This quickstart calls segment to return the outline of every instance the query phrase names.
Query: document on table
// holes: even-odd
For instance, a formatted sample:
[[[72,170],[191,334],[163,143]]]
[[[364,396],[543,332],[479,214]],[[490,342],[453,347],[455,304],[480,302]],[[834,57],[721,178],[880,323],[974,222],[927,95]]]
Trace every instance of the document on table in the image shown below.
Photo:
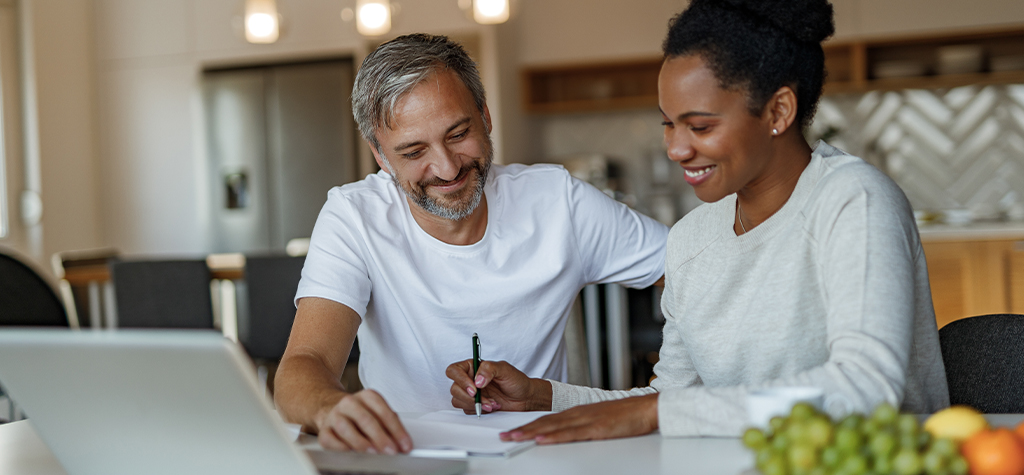
[[[490,457],[508,457],[533,446],[534,441],[518,442],[504,442],[500,440],[498,433],[524,425],[552,412],[498,412],[486,414],[479,418],[474,415],[467,415],[458,410],[444,410],[425,414],[415,418],[402,416],[402,423],[412,438],[414,447],[410,455],[415,456],[448,458],[473,456]]]

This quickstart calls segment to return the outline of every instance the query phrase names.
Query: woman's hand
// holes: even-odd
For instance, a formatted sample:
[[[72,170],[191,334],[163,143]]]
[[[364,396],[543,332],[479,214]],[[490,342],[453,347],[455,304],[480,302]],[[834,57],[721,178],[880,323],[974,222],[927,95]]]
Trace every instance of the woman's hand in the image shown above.
[[[500,434],[502,440],[507,441],[535,440],[539,444],[555,444],[575,441],[619,438],[643,435],[658,429],[657,394],[653,394],[574,407],[565,411],[540,418],[529,424]]]
[[[549,411],[551,407],[551,384],[545,380],[531,378],[506,362],[481,361],[475,379],[472,375],[472,359],[450,364],[445,373],[453,382],[451,387],[452,405],[468,414],[475,413],[475,391],[481,391],[482,408],[485,413],[499,410],[512,411]]]

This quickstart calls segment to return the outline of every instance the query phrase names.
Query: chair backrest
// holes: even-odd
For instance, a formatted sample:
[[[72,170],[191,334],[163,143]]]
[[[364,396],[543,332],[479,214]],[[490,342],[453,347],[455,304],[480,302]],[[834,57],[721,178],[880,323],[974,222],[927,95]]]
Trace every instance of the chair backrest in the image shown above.
[[[111,264],[111,274],[116,296],[118,328],[181,328],[214,329],[210,284],[210,272],[205,260],[164,260],[160,261],[119,261]]]
[[[279,360],[283,354],[287,343],[296,310],[293,303],[305,258],[282,256],[257,257],[247,256],[245,264],[245,280],[248,298],[248,318],[247,329],[240,329],[239,333],[244,347],[253,359]]]
[[[940,344],[947,377],[951,404],[962,404],[971,406],[985,413],[1024,413],[1024,320],[1024,315],[998,314],[972,317],[951,322],[939,330]]]
[[[38,274],[23,262],[11,256],[0,253],[0,325],[13,326],[68,326],[68,319],[65,310],[53,288]]]

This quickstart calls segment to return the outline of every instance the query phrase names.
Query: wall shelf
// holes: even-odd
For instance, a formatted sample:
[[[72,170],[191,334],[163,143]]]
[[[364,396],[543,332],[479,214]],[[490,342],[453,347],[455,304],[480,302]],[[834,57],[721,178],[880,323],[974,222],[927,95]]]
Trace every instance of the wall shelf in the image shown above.
[[[527,112],[542,114],[584,112],[635,108],[658,107],[657,80],[661,65],[661,57],[629,61],[549,67],[528,68],[523,70],[522,76],[524,108]]]
[[[825,86],[825,94],[861,92],[874,90],[925,89],[940,89],[971,85],[1024,83],[1024,27],[949,34],[939,34],[828,44],[824,45],[829,76]]]
[[[828,74],[824,94],[854,93],[875,90],[926,89],[942,89],[970,85],[982,85],[1024,83],[1024,26],[1004,29],[927,35],[824,44]],[[661,57],[626,61],[560,66],[525,68],[522,73],[524,108],[528,113],[549,114],[587,112],[634,108],[658,107],[657,80],[662,61]]]

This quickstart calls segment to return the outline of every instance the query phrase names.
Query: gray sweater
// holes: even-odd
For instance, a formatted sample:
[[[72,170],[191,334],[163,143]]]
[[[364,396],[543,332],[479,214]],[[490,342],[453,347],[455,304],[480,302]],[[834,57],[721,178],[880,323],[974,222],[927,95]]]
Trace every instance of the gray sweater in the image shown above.
[[[553,382],[553,411],[583,404],[657,392],[660,431],[667,436],[739,436],[747,425],[746,396],[752,390],[773,386],[814,386],[825,390],[827,411],[835,418],[851,412],[868,412],[883,400],[912,413],[929,413],[950,405],[925,260],[910,205],[899,187],[877,169],[824,143],[819,143],[789,200],[777,213],[747,233],[737,237],[733,229],[736,195],[697,208],[674,226],[669,235],[662,309],[666,319],[660,356],[651,387],[622,391],[607,391]]]

